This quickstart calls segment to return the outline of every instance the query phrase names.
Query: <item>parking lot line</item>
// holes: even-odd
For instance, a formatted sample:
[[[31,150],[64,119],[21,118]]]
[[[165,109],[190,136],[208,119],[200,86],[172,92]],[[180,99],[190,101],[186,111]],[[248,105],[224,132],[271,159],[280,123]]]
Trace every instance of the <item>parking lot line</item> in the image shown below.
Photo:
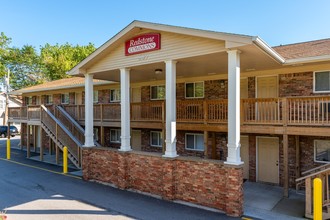
[[[9,162],[24,166],[36,169],[42,170],[48,172],[54,173],[55,174],[62,175],[78,179],[82,179],[81,177],[69,174],[64,174],[61,172],[59,172],[43,168],[36,166],[31,165],[22,163],[16,161],[8,160],[4,158],[0,158],[0,160]]]

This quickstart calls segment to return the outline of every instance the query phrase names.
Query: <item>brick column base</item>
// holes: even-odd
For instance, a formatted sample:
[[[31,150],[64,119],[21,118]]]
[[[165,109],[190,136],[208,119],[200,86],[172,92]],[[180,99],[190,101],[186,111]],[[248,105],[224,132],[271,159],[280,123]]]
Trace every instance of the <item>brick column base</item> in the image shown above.
[[[225,211],[227,215],[232,216],[239,217],[237,216],[242,216],[243,212],[243,204],[244,200],[243,193],[243,170],[242,166],[238,166],[240,167],[227,167],[226,172],[227,181],[226,188],[226,204]]]

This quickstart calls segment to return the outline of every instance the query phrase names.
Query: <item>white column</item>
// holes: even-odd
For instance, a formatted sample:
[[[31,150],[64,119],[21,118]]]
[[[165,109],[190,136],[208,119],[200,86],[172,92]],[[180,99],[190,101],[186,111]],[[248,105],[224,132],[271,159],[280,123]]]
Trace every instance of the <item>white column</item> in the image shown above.
[[[242,164],[240,156],[240,52],[237,50],[228,51],[228,145],[227,143],[228,150],[228,154],[227,161],[224,163],[238,165]]]
[[[129,151],[131,150],[130,139],[131,138],[130,133],[130,94],[129,90],[130,84],[130,70],[125,68],[121,69],[120,70],[120,78],[121,98],[121,144],[120,151]]]
[[[93,75],[89,74],[85,74],[85,142],[84,147],[91,147],[96,145],[94,145],[93,132]]]
[[[166,121],[166,135],[165,140],[166,148],[165,152],[164,157],[171,157],[169,158],[177,157],[176,144],[176,61],[165,61],[166,67]]]

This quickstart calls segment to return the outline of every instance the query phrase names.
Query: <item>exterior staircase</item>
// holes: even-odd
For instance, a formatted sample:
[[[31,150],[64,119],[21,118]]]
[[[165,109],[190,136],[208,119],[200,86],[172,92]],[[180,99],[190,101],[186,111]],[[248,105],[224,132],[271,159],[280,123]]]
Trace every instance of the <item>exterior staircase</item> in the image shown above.
[[[329,192],[330,184],[329,180],[330,174],[330,164],[326,164],[321,166],[302,172],[302,177],[296,179],[296,189],[299,190],[304,187],[305,189],[305,217],[312,218],[313,218],[313,180],[316,178],[320,178],[322,181],[322,187],[323,193],[322,197],[323,215],[323,219],[330,219],[330,190]]]
[[[57,118],[53,113],[52,113],[43,105],[41,105],[41,125],[42,129],[46,132],[56,145],[62,150],[65,145],[68,149],[68,157],[73,164],[78,168],[81,169],[82,163],[82,149],[83,143],[80,136],[74,136],[76,128],[70,131],[60,119],[64,120],[59,114]],[[75,125],[70,125],[73,127]],[[56,110],[55,113],[56,115]]]

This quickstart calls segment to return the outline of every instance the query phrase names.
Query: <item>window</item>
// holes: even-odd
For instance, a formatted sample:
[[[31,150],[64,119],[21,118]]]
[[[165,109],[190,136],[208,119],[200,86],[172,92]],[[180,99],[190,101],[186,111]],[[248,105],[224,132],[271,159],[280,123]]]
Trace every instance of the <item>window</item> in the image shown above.
[[[161,86],[151,86],[151,100],[158,100],[165,99],[165,86],[163,85]]]
[[[151,141],[149,142],[151,142],[151,146],[158,147],[162,147],[162,132],[156,131],[151,131],[150,134]]]
[[[32,96],[28,97],[26,97],[26,105],[32,105]]]
[[[186,83],[185,86],[185,94],[186,98],[203,98],[204,96],[204,82],[196,82],[192,83]]]
[[[330,92],[330,71],[323,71],[321,72],[314,72],[314,92]]]
[[[98,103],[98,90],[94,90],[93,93],[93,103]]]
[[[315,140],[314,143],[314,160],[317,162],[330,162],[330,140]]]
[[[121,98],[120,93],[120,89],[111,89],[110,92],[110,102],[120,102]]]
[[[204,135],[202,134],[188,134],[187,132],[186,137],[186,149],[192,150],[203,151],[204,149]]]
[[[52,104],[53,102],[53,96],[51,95],[46,95],[46,101],[45,99],[46,103],[47,104]]]
[[[111,129],[110,132],[110,142],[116,143],[120,143],[121,141],[121,137],[120,139],[121,135],[121,130],[119,129]]]
[[[61,104],[69,104],[69,93],[63,93],[65,94],[61,94]]]
[[[93,130],[94,137],[93,137],[95,141],[99,141],[99,134],[98,136],[99,132],[98,134],[99,129],[94,127]]]

